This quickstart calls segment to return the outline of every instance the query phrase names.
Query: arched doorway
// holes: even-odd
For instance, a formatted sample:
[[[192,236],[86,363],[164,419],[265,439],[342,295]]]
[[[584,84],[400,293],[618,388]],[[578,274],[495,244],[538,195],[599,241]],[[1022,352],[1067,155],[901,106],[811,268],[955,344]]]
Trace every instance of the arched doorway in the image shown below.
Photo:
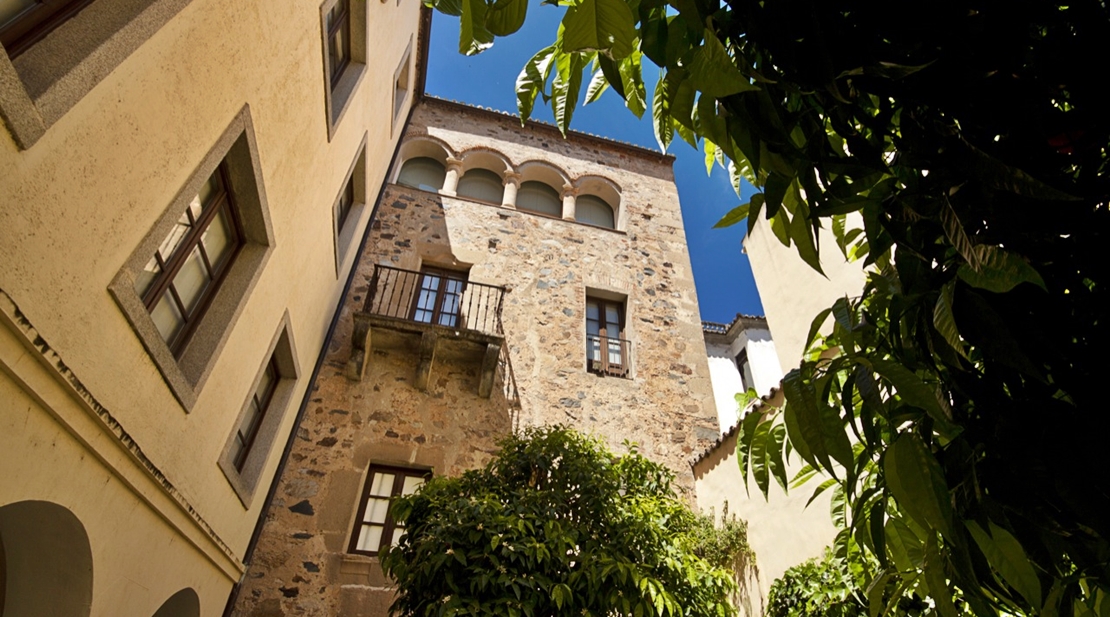
[[[177,592],[165,601],[152,617],[199,617],[200,611],[199,602],[199,598],[194,590],[190,588],[186,588]]]
[[[47,615],[62,617],[88,617],[91,608],[93,574],[91,549],[84,527],[75,515],[63,506],[43,501],[22,501],[0,507],[0,617],[36,617]]]

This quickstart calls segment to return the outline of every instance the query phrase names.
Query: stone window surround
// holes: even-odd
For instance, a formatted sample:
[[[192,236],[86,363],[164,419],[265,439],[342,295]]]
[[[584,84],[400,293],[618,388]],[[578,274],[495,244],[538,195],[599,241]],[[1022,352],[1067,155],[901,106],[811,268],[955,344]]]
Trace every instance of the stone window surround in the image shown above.
[[[371,210],[368,206],[367,185],[366,148],[369,133],[364,133],[351,164],[342,182],[332,205],[332,222],[336,275],[338,279],[353,249],[358,243],[358,230],[363,229]],[[348,180],[354,178],[354,201],[342,230],[338,226],[338,222],[335,217],[337,203],[341,199]]]
[[[23,150],[30,148],[61,118],[134,51],[193,0],[95,0],[12,61],[0,47],[0,113],[17,146]]]
[[[293,399],[296,382],[301,373],[289,313],[286,309],[260,363],[259,370],[250,384],[236,420],[218,461],[218,465],[245,509],[249,510],[267,460],[282,423]],[[276,362],[279,378],[241,472],[235,468],[233,454],[237,431],[248,413],[252,397],[272,357]]]
[[[201,161],[188,180],[135,249],[108,286],[108,290],[185,412],[191,411],[250,295],[275,245],[249,106],[245,105]],[[243,233],[243,244],[201,321],[178,359],[171,352],[134,287],[136,277],[174,225],[191,200],[221,162],[226,162],[227,174]]]
[[[331,141],[366,73],[367,49],[368,7],[367,0],[350,0],[349,14],[350,24],[350,59],[337,83],[333,87],[328,69],[328,51],[329,41],[327,23],[327,14],[339,0],[325,0],[320,6],[321,50],[321,62],[325,99],[325,107],[328,141]]]
[[[346,539],[344,561],[348,558],[356,558],[359,562],[368,558],[373,561],[378,561],[380,551],[366,552],[357,550],[356,545],[362,526],[360,518],[363,513],[368,500],[372,477],[371,473],[375,471],[400,472],[409,477],[422,476],[426,482],[434,476],[434,469],[429,466],[404,462],[381,460],[372,460],[365,467],[360,481],[358,494],[351,513],[349,529],[349,535]],[[387,515],[387,527],[396,530],[389,524],[393,520]],[[391,491],[391,496],[395,496]]]
[[[629,341],[628,357],[623,360],[628,366],[625,376],[605,375],[590,370],[586,354],[582,354],[582,369],[586,372],[599,378],[611,378],[635,380],[634,337],[632,326],[634,322],[631,318],[629,297],[627,293],[594,286],[586,286],[583,290],[581,305],[583,311],[581,321],[583,349],[585,349],[586,334],[586,316],[585,309],[588,299],[596,299],[617,304],[621,307],[622,332],[620,338]]]

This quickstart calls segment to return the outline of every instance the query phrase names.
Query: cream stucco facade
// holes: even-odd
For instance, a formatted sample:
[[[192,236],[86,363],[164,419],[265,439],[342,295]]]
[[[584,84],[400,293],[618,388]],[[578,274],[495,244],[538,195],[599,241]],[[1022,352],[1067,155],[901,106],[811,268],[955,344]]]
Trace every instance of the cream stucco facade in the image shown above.
[[[382,185],[412,101],[417,98],[422,12],[418,3],[351,0],[350,63],[329,82],[324,5],[286,0],[223,2],[216,0],[97,0],[15,59],[0,50],[0,201],[0,470],[0,612],[6,617],[28,615],[169,616],[219,615],[245,570],[244,557],[357,253],[377,189]],[[181,351],[170,351],[135,288],[145,264],[215,169],[222,169],[242,241]],[[241,470],[228,463],[234,436],[273,356],[280,379]],[[350,176],[357,198],[343,229],[337,230],[333,212]],[[57,571],[66,562],[66,576],[52,583],[35,573]]]

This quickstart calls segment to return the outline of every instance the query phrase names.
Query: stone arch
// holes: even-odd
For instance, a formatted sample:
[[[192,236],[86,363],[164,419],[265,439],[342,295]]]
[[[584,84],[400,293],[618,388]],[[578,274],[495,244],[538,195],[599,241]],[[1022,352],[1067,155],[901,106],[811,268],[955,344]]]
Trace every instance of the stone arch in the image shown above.
[[[505,195],[505,181],[509,174],[514,173],[513,167],[508,158],[498,151],[486,148],[474,148],[461,153],[461,174],[458,179],[457,192],[458,196],[501,205]]]
[[[576,206],[576,220],[614,229],[619,229],[621,225],[621,190],[619,185],[604,177],[592,175],[579,177],[574,184],[578,192],[577,203],[589,205],[581,209]],[[610,225],[604,217],[603,204],[612,210],[612,220]],[[590,211],[595,211],[600,218],[591,218]]]
[[[191,588],[185,588],[175,593],[162,604],[152,617],[199,617],[200,613],[200,605],[199,598],[195,591]]]
[[[449,160],[453,159],[453,152],[449,145],[435,137],[424,135],[419,135],[408,139],[401,146],[398,158],[399,163],[395,168],[389,180],[393,183],[398,183],[402,171],[410,160],[429,159],[436,162],[446,170]]]
[[[561,193],[564,186],[571,183],[569,175],[559,167],[545,161],[533,160],[529,160],[519,165],[517,170],[520,175],[521,182],[530,181],[538,181],[547,184]]]
[[[89,617],[92,602],[93,574],[92,554],[88,536],[82,523],[69,509],[54,503],[43,501],[22,501],[0,507],[0,550],[4,554],[0,560],[0,613],[5,617],[34,617],[45,615],[60,617]]]

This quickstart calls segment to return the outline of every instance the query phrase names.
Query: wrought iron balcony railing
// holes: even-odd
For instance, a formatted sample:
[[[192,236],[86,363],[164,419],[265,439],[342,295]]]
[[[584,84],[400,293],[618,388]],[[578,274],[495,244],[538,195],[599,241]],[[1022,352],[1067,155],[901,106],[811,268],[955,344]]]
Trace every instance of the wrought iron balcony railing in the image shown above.
[[[605,375],[612,375],[622,377],[629,377],[629,371],[632,364],[632,343],[628,340],[588,334],[586,337],[588,370]]]
[[[503,336],[501,313],[505,291],[503,287],[468,281],[463,273],[429,268],[422,271],[413,271],[388,266],[376,265],[364,309],[366,313],[421,323],[447,327],[459,331],[469,331],[498,336]]]

